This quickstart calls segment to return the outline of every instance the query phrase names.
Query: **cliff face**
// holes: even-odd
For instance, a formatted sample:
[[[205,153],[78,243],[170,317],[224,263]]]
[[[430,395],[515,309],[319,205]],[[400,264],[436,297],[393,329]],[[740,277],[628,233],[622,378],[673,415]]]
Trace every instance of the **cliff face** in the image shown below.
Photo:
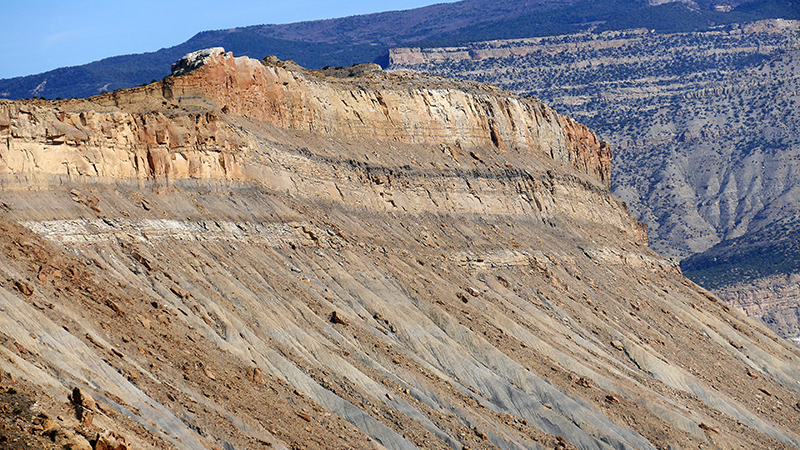
[[[0,137],[7,144],[0,149],[0,173],[7,179],[11,176],[46,180],[56,177],[66,181],[91,180],[109,182],[127,180],[143,180],[168,177],[175,179],[239,179],[243,177],[236,161],[236,154],[240,152],[244,143],[226,124],[221,124],[214,112],[174,117],[155,111],[133,114],[117,111],[93,111],[83,102],[63,108],[24,103],[4,102],[0,104]]]
[[[277,65],[266,65],[246,57],[236,58],[219,49],[194,72],[124,94],[124,99],[114,93],[94,98],[95,105],[125,107],[141,102],[151,105],[172,103],[212,105],[225,113],[261,121],[286,129],[319,133],[333,137],[430,146],[452,145],[466,154],[477,149],[513,150],[548,155],[557,161],[569,163],[608,186],[611,150],[584,126],[558,114],[540,102],[518,98],[488,87],[441,79],[423,86],[412,82],[417,76],[405,73],[372,77],[362,86],[332,81],[302,70],[291,71]],[[0,105],[0,133],[7,142],[0,173],[13,174],[33,173],[66,176],[82,175],[118,178],[136,178],[171,175],[172,179],[193,178],[241,178],[234,165],[225,170],[225,160],[243,147],[232,131],[220,125],[214,113],[175,117],[154,112],[82,112],[83,102],[67,101],[55,109],[6,102]]]
[[[647,249],[645,230],[608,190],[608,148],[584,128],[537,102],[479,84],[357,68],[313,73],[270,58],[264,63],[213,52],[204,65],[184,75],[136,89],[59,103],[1,103],[3,188],[0,195],[0,394],[4,403],[22,406],[0,410],[1,436],[33,447],[72,446],[122,435],[130,448],[316,448],[397,449],[500,448],[652,449],[674,447],[800,447],[800,354],[785,342],[682,277],[676,265]]]
[[[800,147],[800,104],[797,97],[800,60],[800,21],[776,19],[722,27],[706,32],[666,34],[637,30],[473,43],[462,47],[392,50],[392,67],[491,82],[520,93],[531,93],[563,112],[591,126],[602,138],[614,143],[615,155],[613,192],[624,200],[638,219],[648,224],[650,244],[659,253],[685,259],[681,263],[684,274],[737,306],[747,297],[747,311],[769,319],[781,336],[792,339],[798,335],[796,307],[780,300],[793,298],[794,283],[782,287],[775,283],[800,272],[797,244],[798,186]],[[775,294],[774,289],[787,293],[786,298]]]

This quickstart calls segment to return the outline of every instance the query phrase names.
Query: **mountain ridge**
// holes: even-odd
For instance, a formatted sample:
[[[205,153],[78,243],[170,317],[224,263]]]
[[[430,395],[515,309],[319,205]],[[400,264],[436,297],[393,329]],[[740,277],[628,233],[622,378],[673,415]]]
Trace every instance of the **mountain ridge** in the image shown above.
[[[686,20],[686,11],[653,13],[657,19],[654,23],[647,14],[633,21],[614,21],[619,14],[629,16],[634,11],[670,8],[678,2],[652,6],[640,0],[597,0],[561,3],[518,0],[501,4],[484,0],[467,0],[459,2],[435,5],[419,9],[282,25],[260,25],[213,31],[200,32],[182,44],[150,53],[112,57],[85,65],[59,69],[41,74],[0,80],[0,98],[28,98],[33,97],[62,98],[85,97],[121,88],[127,88],[161,79],[169,74],[169,65],[185,54],[199,49],[222,46],[240,55],[261,58],[272,53],[285,60],[292,59],[306,67],[347,66],[355,63],[378,62],[385,66],[389,48],[410,45],[461,44],[482,39],[564,34],[596,28],[598,24],[607,23],[613,30],[644,26],[659,29],[664,25],[683,30],[706,29],[717,24],[773,17],[800,18],[800,10],[792,0],[785,5],[779,0],[756,0],[749,2],[724,2],[735,9],[727,13],[715,11],[716,1],[693,1],[692,19]]]

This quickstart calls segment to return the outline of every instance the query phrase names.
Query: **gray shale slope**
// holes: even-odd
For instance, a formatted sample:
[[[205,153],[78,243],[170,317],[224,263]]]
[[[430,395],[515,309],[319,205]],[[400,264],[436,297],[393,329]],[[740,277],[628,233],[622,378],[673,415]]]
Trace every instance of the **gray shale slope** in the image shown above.
[[[683,277],[674,263],[649,250],[644,228],[609,190],[610,149],[586,128],[539,102],[482,84],[402,73],[386,74],[371,66],[326,73],[306,71],[286,61],[240,59],[215,48],[195,71],[146,86],[84,100],[0,102],[0,172],[2,176],[0,235],[0,442],[9,448],[182,448],[530,449],[800,448],[800,351]]]
[[[800,65],[800,22],[777,19],[727,26],[705,32],[663,34],[644,29],[477,43],[463,47],[392,50],[392,67],[490,82],[521,94],[531,94],[590,127],[615,148],[612,191],[627,203],[635,217],[647,224],[650,242],[656,252],[685,260],[681,265],[685,274],[752,316],[761,318],[786,338],[800,336],[800,299],[790,278],[800,272],[798,241],[798,156],[800,152],[800,100],[797,75]]]

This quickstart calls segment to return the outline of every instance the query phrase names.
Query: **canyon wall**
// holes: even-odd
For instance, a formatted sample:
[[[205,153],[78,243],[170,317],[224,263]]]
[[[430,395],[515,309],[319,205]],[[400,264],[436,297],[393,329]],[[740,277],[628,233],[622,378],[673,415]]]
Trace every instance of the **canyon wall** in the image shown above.
[[[800,355],[796,348],[683,277],[675,262],[648,249],[645,229],[608,190],[608,148],[583,127],[538,102],[484,85],[357,67],[310,72],[271,57],[260,63],[212,50],[189,57],[191,71],[153,84],[83,100],[0,103],[0,445],[24,448],[121,449],[527,449],[800,448]]]
[[[78,145],[87,136],[95,136],[94,140],[85,144],[98,150],[131,152],[143,148],[174,154],[186,151],[209,149],[226,154],[240,147],[229,131],[216,129],[216,117],[189,118],[167,124],[167,117],[135,111],[143,102],[153,108],[171,104],[215,106],[223,113],[263,121],[284,129],[312,132],[343,138],[428,146],[452,145],[467,153],[476,149],[510,150],[547,155],[558,161],[567,163],[609,185],[611,149],[586,128],[535,100],[521,98],[489,86],[439,79],[420,84],[416,75],[405,73],[375,75],[362,84],[343,82],[297,68],[290,70],[279,65],[266,65],[246,57],[236,58],[221,51],[212,55],[194,72],[120,94],[112,93],[92,98],[92,104],[129,110],[130,117],[114,113],[95,113],[96,119],[89,120],[77,112],[86,106],[79,101],[65,101],[53,112],[25,105],[26,112],[19,111],[20,106],[5,106],[0,115],[0,131],[3,137],[23,138],[29,147],[41,147],[55,144]],[[18,155],[9,154],[6,173],[23,173],[31,170],[30,159],[25,166]],[[148,173],[138,170],[137,156],[129,155],[122,164],[128,166],[118,176]],[[68,164],[58,160],[36,171],[63,174]],[[99,141],[105,130],[116,130],[116,124],[127,124],[110,136]],[[197,176],[197,172],[180,170],[176,176]],[[7,148],[8,152],[25,152],[21,149]],[[86,155],[87,162],[92,164],[94,156]],[[13,139],[14,145],[22,145],[19,139]],[[40,112],[46,116],[31,119]]]

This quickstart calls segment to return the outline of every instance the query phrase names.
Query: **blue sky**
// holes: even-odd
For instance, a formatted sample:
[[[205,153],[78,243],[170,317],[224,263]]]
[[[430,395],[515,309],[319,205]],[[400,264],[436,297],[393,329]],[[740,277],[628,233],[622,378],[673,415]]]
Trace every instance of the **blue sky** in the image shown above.
[[[98,0],[0,0],[0,79],[39,73],[61,67],[79,65],[116,55],[148,52],[182,43],[200,31],[270,23],[288,23],[308,20],[323,19],[383,11],[408,9],[453,0],[338,0],[260,0],[208,0],[204,1]]]

